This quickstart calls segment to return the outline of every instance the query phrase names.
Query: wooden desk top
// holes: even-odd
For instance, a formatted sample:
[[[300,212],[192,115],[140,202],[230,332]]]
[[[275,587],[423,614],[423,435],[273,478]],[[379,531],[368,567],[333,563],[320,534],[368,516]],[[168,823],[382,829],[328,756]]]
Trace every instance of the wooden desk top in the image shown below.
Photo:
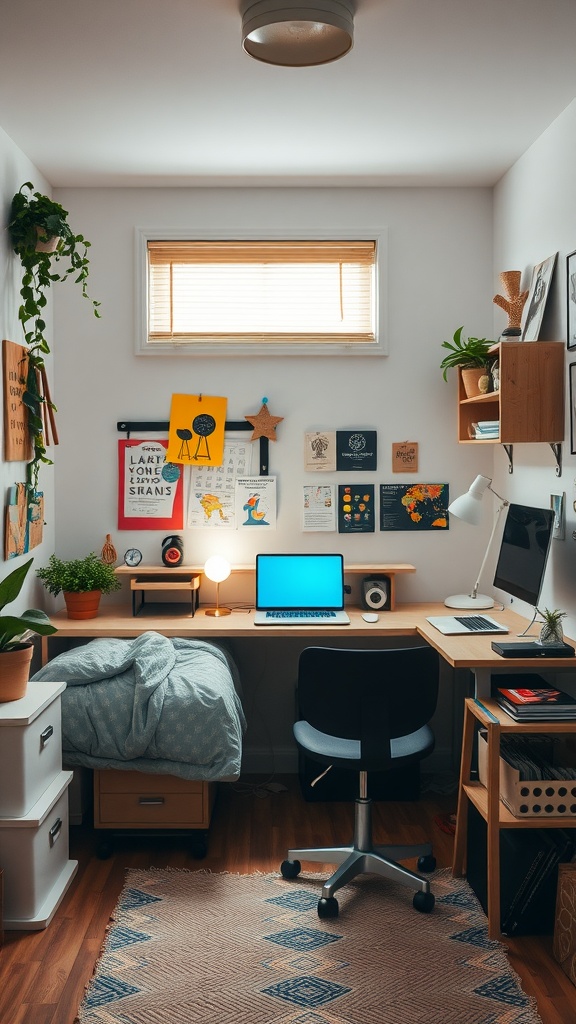
[[[366,623],[359,608],[347,608],[351,621],[350,625],[338,626],[315,625],[297,626],[254,626],[253,610],[235,609],[227,617],[217,618],[206,616],[201,605],[193,617],[189,614],[143,615],[133,616],[127,606],[103,605],[97,618],[85,620],[70,620],[64,612],[49,616],[58,630],[54,637],[91,639],[99,637],[131,638],[147,631],[157,631],[169,637],[185,637],[216,641],[220,638],[253,638],[257,636],[291,638],[321,639],[325,642],[332,637],[369,637],[420,636],[436,649],[445,661],[453,668],[480,668],[500,669],[525,668],[534,671],[576,668],[576,658],[503,658],[490,649],[493,636],[444,636],[426,620],[428,615],[451,614],[442,603],[400,604],[392,611],[381,612],[377,624]],[[509,610],[488,613],[509,627],[510,633],[501,639],[512,641],[526,628],[528,620]],[[50,636],[42,639],[43,660],[46,660]],[[535,635],[538,627],[532,626]]]

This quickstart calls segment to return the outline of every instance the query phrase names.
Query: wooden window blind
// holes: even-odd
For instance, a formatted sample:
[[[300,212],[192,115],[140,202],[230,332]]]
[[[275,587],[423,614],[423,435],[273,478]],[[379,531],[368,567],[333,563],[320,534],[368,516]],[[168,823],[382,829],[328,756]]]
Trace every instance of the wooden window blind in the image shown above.
[[[372,240],[292,241],[213,241],[147,240],[148,297],[148,345],[240,346],[323,345],[368,346],[376,342],[375,291],[376,242]]]

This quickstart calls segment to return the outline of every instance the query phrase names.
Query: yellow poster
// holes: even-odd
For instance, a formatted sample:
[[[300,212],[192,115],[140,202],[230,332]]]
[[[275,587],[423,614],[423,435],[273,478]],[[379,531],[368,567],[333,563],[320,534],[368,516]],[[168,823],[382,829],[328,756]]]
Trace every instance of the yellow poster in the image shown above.
[[[227,402],[227,398],[215,396],[173,394],[171,404],[168,450],[166,454],[166,462],[189,465],[220,466],[223,461],[224,437]]]

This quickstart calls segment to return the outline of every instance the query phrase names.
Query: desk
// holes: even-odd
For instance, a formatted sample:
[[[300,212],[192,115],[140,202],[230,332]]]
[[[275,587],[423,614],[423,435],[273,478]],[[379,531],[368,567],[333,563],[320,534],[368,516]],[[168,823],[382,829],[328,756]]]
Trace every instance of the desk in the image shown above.
[[[444,636],[426,620],[428,616],[446,614],[445,605],[438,603],[398,604],[394,610],[381,612],[377,623],[371,624],[363,621],[361,609],[346,607],[351,619],[350,625],[330,626],[323,624],[300,626],[255,626],[253,612],[237,609],[223,619],[205,616],[201,605],[193,618],[190,614],[172,614],[134,618],[128,608],[115,605],[102,605],[98,617],[86,620],[69,620],[64,612],[51,615],[50,620],[59,632],[51,636],[41,638],[42,664],[48,660],[51,640],[60,638],[91,639],[101,637],[133,638],[147,631],[157,631],[168,637],[178,637],[217,641],[225,637],[252,638],[257,636],[307,639],[326,642],[332,637],[369,638],[404,636],[420,637],[436,649],[450,667],[470,669],[476,676],[476,696],[483,698],[490,697],[490,675],[494,672],[510,672],[517,669],[536,671],[576,670],[576,658],[502,658],[491,649],[492,636]],[[496,619],[509,627],[511,641],[526,629],[527,621],[515,612],[505,610],[494,614]]]

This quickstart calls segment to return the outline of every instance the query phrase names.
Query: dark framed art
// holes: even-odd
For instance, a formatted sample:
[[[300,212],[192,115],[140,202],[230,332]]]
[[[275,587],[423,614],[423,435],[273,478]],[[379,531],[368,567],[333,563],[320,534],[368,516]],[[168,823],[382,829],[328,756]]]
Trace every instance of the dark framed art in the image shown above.
[[[570,410],[570,432],[571,454],[576,454],[576,362],[569,364],[569,388]]]
[[[567,349],[576,349],[576,250],[566,256],[566,279],[567,301]]]

